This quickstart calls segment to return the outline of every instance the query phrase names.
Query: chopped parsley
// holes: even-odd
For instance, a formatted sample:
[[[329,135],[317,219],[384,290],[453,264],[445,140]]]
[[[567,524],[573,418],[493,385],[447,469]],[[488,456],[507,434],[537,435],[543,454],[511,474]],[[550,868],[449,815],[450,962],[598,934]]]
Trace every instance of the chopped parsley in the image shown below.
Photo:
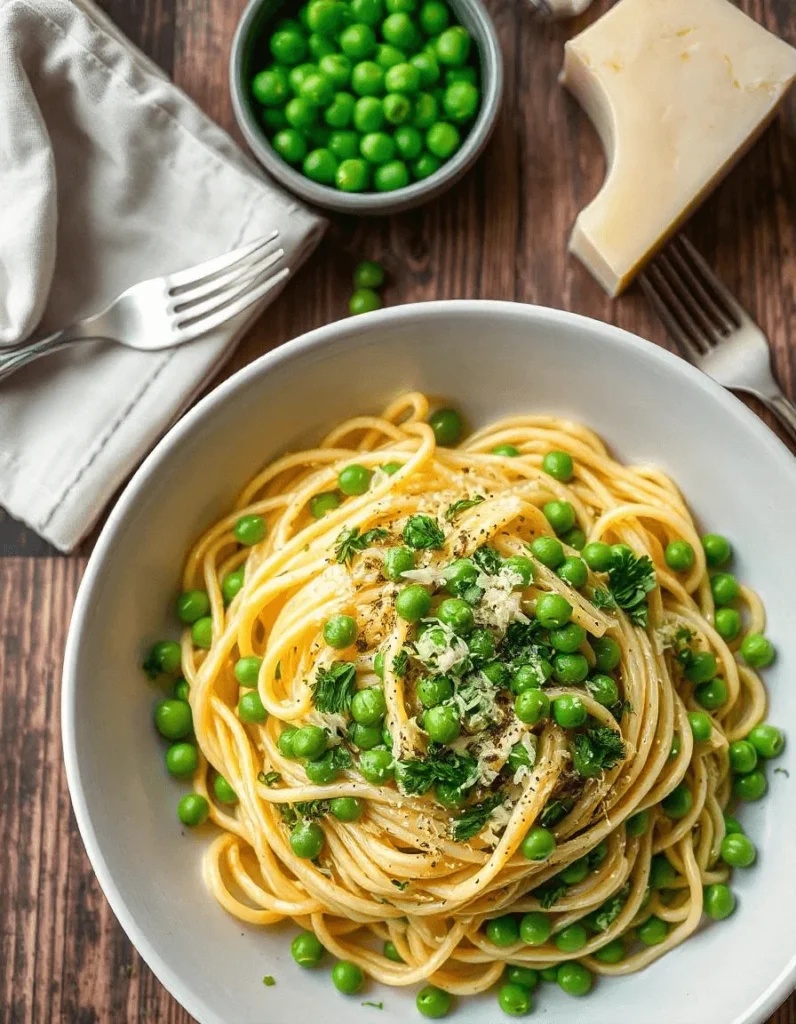
[[[399,881],[401,880],[391,879],[391,884],[401,891],[405,891],[409,884],[408,880]]]
[[[403,531],[403,538],[406,544],[414,549],[432,549],[436,550],[442,548],[445,539],[444,532],[435,518],[422,514],[416,514],[409,517]]]
[[[407,795],[424,795],[436,782],[443,782],[463,790],[475,784],[479,775],[478,765],[475,759],[466,754],[458,754],[438,745],[431,744],[425,759],[398,760],[396,767],[396,777],[401,788]]]
[[[280,814],[287,825],[293,826],[301,820],[314,820],[325,816],[329,811],[330,804],[328,800],[299,801],[292,804],[277,804]]]
[[[554,826],[570,813],[574,804],[574,799],[565,797],[561,799],[549,800],[545,806],[540,816],[539,821],[542,826],[547,827]]]
[[[257,781],[268,787],[273,787],[282,781],[282,774],[276,771],[272,771],[267,773],[261,771],[257,777]]]
[[[360,1004],[364,1007],[371,1007],[380,1010],[384,1010],[384,1003],[381,1001],[377,1002],[371,1001],[365,1001]]]
[[[338,563],[346,564],[351,562],[355,554],[364,550],[378,541],[386,539],[389,531],[381,528],[370,529],[361,535],[358,527],[345,529],[337,536],[335,544],[335,555]]]
[[[532,891],[533,895],[539,900],[543,909],[548,910],[552,908],[567,892],[567,885],[559,878],[555,876]]]
[[[356,666],[350,662],[340,661],[332,663],[328,669],[322,667],[318,669],[315,679],[311,685],[314,703],[317,710],[323,713],[348,713],[356,688]]]
[[[455,502],[449,506],[445,513],[445,520],[451,522],[461,513],[481,503],[486,499],[480,495],[476,495],[471,498],[463,499]]]
[[[268,987],[272,987],[276,985],[276,982],[274,977],[270,975],[265,975],[262,980],[264,986]]]
[[[577,735],[571,749],[574,769],[584,778],[592,778],[614,767],[624,759],[626,754],[624,743],[619,732],[605,726],[599,726]]]
[[[537,619],[533,619],[528,622],[513,621],[509,624],[504,637],[499,646],[499,656],[501,660],[515,670],[524,665],[531,665],[537,667],[541,670],[541,664],[543,660],[551,658],[552,654],[542,628]]]
[[[586,918],[588,925],[601,933],[606,931],[620,915],[627,901],[631,888],[629,883],[621,888],[616,894],[608,899],[595,911]]]
[[[512,746],[507,761],[507,765],[513,774],[520,768],[524,767],[529,768],[533,767],[533,762],[530,751],[523,743],[518,742]]]
[[[503,796],[499,793],[489,796],[484,800],[468,808],[456,819],[450,824],[450,835],[453,840],[459,842],[465,842],[477,835],[482,831],[495,808],[502,804]]]
[[[481,571],[488,575],[496,575],[502,566],[503,560],[499,553],[493,548],[486,546],[482,546],[473,553],[472,558]]]
[[[627,612],[633,624],[643,627],[648,625],[648,607],[647,594],[657,587],[657,581],[654,566],[648,555],[638,557],[630,550],[622,550],[616,558],[609,571],[608,589],[602,588],[596,589],[592,595],[592,602],[599,608],[618,607]]]
[[[405,675],[408,667],[409,653],[406,649],[402,649],[394,658],[392,664],[392,668],[393,672],[396,676],[401,677]]]

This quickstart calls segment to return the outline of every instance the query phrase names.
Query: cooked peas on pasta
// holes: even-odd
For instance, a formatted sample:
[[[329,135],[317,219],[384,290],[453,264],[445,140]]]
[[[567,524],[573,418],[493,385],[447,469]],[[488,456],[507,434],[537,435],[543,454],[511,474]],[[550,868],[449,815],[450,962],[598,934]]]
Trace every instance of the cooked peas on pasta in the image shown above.
[[[193,828],[211,820],[217,831],[206,853],[205,879],[212,894],[233,917],[264,927],[290,918],[300,927],[290,950],[299,966],[314,967],[327,950],[335,959],[331,981],[345,996],[359,992],[368,976],[388,986],[418,986],[417,1011],[431,1019],[449,1014],[453,999],[492,989],[505,1014],[526,1015],[541,976],[572,996],[586,996],[598,976],[637,972],[689,937],[704,915],[719,922],[736,910],[730,872],[754,865],[757,849],[727,808],[767,792],[766,762],[784,751],[783,733],[765,722],[766,695],[757,671],[775,660],[761,601],[729,570],[732,546],[719,534],[700,535],[677,487],[654,467],[621,465],[587,427],[551,416],[515,415],[465,437],[461,414],[413,392],[397,398],[380,416],[361,415],[336,427],[312,450],[279,456],[245,487],[231,512],[201,537],[187,559],[176,608],[183,640],[156,642],[143,664],[150,677],[185,684],[155,706],[155,725],[167,741],[166,770],[193,787],[177,806],[180,821]]]

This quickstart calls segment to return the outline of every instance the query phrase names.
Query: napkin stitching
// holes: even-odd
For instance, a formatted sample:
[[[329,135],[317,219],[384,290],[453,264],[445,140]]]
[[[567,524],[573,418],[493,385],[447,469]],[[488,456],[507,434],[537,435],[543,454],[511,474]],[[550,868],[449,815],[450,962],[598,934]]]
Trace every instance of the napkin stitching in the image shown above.
[[[49,512],[42,521],[42,527],[46,527],[64,502],[105,448],[124,421],[142,399],[174,357],[179,346],[176,346],[166,352],[159,364],[145,380],[142,386],[122,409],[120,413],[111,423],[105,433],[99,439],[84,461],[77,468],[71,480],[66,483],[59,494],[54,497],[54,502]],[[230,250],[238,248],[250,220],[254,205],[262,197],[252,196],[245,214],[241,219],[241,225]],[[230,338],[230,344],[234,344],[235,338]],[[161,431],[157,437],[163,436]],[[141,462],[140,457],[135,463]],[[190,395],[187,404],[191,401]]]

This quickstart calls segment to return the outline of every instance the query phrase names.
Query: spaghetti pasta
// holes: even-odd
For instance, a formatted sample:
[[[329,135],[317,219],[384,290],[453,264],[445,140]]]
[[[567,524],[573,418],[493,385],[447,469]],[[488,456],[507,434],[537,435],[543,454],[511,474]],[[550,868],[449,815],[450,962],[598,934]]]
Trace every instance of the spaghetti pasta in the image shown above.
[[[450,994],[475,994],[498,982],[507,963],[540,969],[581,961],[580,992],[590,987],[590,972],[611,975],[639,971],[696,930],[712,886],[717,918],[728,912],[725,811],[734,787],[732,748],[764,720],[767,696],[755,668],[771,658],[742,659],[739,610],[759,645],[766,625],[763,605],[745,586],[733,603],[734,615],[717,622],[708,562],[719,556],[702,542],[678,487],[656,468],[622,466],[587,427],[550,416],[513,415],[476,432],[456,448],[438,445],[425,395],[402,395],[379,416],[358,416],[338,426],[314,449],[277,458],[244,489],[233,511],[201,537],[186,561],[182,590],[207,593],[208,629],[186,628],[181,659],[201,758],[192,783],[220,831],[205,857],[206,886],[230,914],[258,926],[289,919],[315,934],[326,949],[387,985],[404,986],[427,980]],[[217,774],[231,787],[234,803],[218,800]],[[744,795],[761,795],[759,778]]]

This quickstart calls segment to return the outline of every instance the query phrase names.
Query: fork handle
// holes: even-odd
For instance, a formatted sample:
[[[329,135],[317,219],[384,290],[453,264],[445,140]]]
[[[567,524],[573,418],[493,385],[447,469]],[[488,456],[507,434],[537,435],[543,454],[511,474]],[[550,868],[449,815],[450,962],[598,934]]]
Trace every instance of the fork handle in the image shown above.
[[[763,400],[766,406],[772,411],[783,426],[787,428],[792,441],[796,442],[796,405],[791,401],[781,392],[772,396],[766,396]]]
[[[66,347],[76,340],[80,340],[80,335],[68,328],[12,350],[0,350],[0,381],[5,380],[22,367],[39,358]]]

